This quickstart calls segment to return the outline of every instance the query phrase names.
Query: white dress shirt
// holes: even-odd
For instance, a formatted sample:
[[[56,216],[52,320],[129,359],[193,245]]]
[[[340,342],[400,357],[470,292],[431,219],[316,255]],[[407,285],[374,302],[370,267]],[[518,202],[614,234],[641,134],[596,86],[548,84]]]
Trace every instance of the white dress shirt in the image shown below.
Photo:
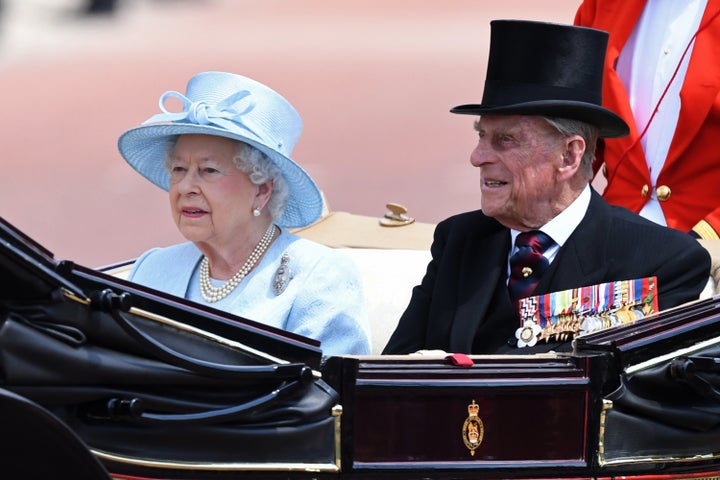
[[[588,209],[591,197],[591,190],[589,184],[574,201],[563,211],[547,223],[538,229],[553,239],[554,244],[542,253],[551,264],[559,250],[564,244],[583,219]],[[511,229],[511,241],[513,246],[508,257],[508,277],[510,272],[509,259],[517,250],[515,246],[515,239],[521,232],[517,230]]]

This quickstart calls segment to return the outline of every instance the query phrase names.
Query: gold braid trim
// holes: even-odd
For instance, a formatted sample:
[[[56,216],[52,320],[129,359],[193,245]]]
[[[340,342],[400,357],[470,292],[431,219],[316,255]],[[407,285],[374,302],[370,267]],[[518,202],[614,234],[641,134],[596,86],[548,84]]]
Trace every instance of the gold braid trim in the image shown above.
[[[691,229],[703,239],[714,240],[719,240],[720,236],[707,221],[701,220]]]

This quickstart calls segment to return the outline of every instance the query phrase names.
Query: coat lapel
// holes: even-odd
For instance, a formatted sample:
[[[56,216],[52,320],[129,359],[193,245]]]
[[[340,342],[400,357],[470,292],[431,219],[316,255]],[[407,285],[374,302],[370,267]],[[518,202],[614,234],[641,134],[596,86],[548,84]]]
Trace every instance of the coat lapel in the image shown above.
[[[460,272],[458,298],[458,306],[450,334],[449,345],[452,351],[470,351],[474,337],[467,332],[477,332],[481,321],[488,317],[493,300],[498,284],[505,281],[507,264],[506,260],[510,249],[510,236],[508,228],[500,227],[489,235],[483,237],[476,235],[468,237],[462,256],[462,267]],[[509,298],[505,298],[509,313],[511,312]]]
[[[665,165],[665,169],[680,157],[694,140],[698,132],[703,125],[709,112],[717,98],[720,91],[720,79],[717,73],[717,68],[708,68],[708,64],[712,64],[715,59],[720,58],[720,28],[716,28],[720,21],[720,0],[709,0],[700,25],[693,49],[691,58],[680,95],[683,105],[692,105],[692,108],[682,108]]]
[[[548,270],[538,285],[535,293],[542,294],[599,283],[601,279],[605,277],[607,266],[606,251],[602,246],[608,244],[607,240],[610,218],[609,206],[601,199],[598,193],[593,190],[590,203],[587,212],[578,226],[561,249]],[[587,247],[593,245],[593,250]]]

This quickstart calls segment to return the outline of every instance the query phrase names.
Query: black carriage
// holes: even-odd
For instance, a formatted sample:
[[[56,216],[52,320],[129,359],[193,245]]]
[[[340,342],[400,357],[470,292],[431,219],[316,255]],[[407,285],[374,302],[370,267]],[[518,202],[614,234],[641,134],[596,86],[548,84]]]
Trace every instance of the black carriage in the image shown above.
[[[0,469],[3,478],[101,478],[110,474],[113,478],[416,479],[612,479],[720,479],[720,298],[707,298],[639,321],[575,338],[573,353],[466,357],[446,356],[340,356],[322,360],[320,346],[314,341],[134,285],[107,273],[58,259],[24,234],[3,221],[0,234],[0,390],[4,435]]]

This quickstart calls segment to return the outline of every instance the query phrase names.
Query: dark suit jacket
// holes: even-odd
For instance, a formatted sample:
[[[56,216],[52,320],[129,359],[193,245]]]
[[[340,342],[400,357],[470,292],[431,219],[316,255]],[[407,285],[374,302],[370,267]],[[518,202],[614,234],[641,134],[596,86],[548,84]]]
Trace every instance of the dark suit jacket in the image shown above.
[[[506,287],[508,254],[511,246],[510,230],[478,210],[450,217],[437,225],[431,250],[432,257],[422,282],[413,289],[411,300],[382,354],[407,354],[422,349],[438,349],[455,353],[532,353],[551,350],[570,350],[570,341],[563,344],[538,342],[537,347],[518,349],[514,345],[514,333],[519,325],[519,318],[512,308]],[[561,249],[533,293],[541,294],[607,282],[653,276],[657,277],[659,308],[663,310],[698,298],[710,276],[710,256],[697,241],[685,233],[655,224],[621,207],[608,205],[594,190],[586,215]]]

